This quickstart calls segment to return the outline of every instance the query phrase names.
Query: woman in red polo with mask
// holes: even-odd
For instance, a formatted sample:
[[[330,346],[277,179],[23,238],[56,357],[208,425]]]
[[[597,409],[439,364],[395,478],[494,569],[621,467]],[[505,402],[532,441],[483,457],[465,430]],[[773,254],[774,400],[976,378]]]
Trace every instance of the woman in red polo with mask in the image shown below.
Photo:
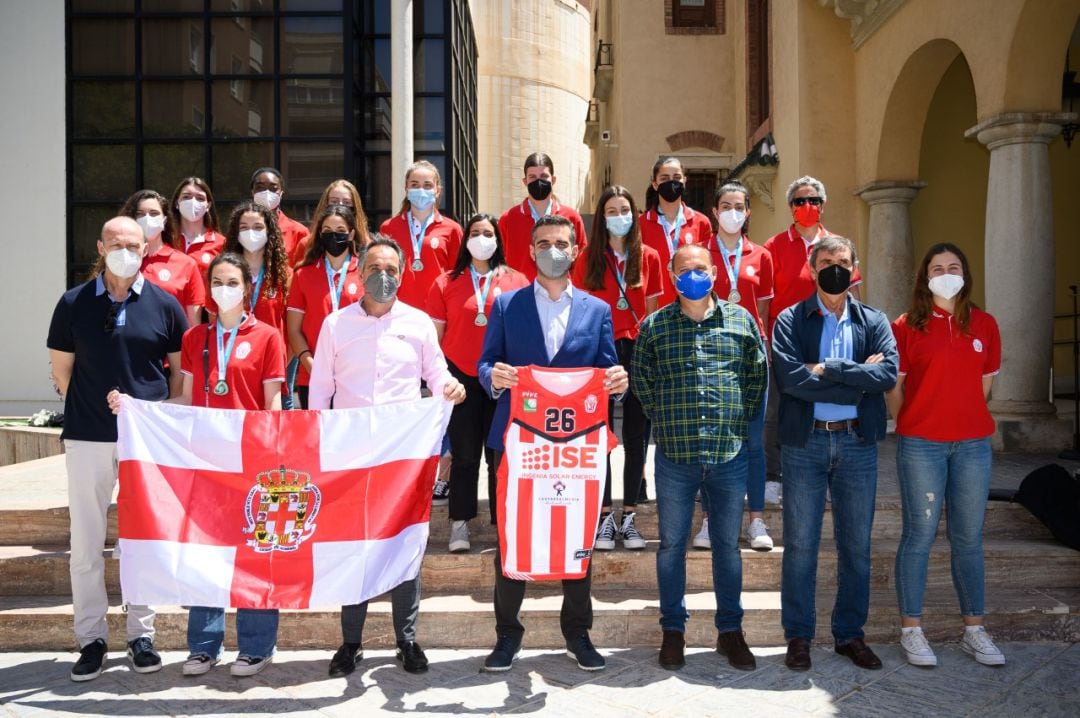
[[[209,186],[203,179],[194,176],[185,178],[177,185],[169,205],[169,209],[172,226],[176,232],[176,248],[196,261],[200,277],[204,282],[204,293],[208,301],[210,297],[209,287],[205,283],[210,262],[223,250],[225,238],[220,232],[215,202]]]

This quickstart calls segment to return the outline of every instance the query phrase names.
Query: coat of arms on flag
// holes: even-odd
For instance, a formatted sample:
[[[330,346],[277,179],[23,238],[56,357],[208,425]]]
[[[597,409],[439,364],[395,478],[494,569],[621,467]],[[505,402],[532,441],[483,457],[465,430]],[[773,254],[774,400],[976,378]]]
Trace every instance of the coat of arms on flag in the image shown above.
[[[427,542],[431,484],[452,406],[438,397],[366,408],[323,411],[247,411],[194,408],[125,398],[118,418],[120,491],[118,500],[121,585],[126,604],[228,606],[248,608],[302,608],[351,604],[370,599],[417,575]]]

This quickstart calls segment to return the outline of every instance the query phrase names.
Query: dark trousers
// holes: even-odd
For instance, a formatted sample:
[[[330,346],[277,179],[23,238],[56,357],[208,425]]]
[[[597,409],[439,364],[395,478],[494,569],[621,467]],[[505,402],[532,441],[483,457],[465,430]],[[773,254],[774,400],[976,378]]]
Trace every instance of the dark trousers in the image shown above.
[[[526,582],[507,578],[502,573],[500,549],[497,544],[494,556],[495,568],[494,606],[496,618],[496,632],[499,637],[510,637],[520,642],[525,630],[519,619],[520,608],[525,594]],[[591,560],[584,579],[562,580],[563,600],[560,616],[561,631],[568,642],[588,632],[592,628],[593,614],[591,596]],[[494,452],[496,460],[501,460],[503,452]],[[497,502],[492,498],[493,504]]]
[[[452,457],[450,473],[449,517],[452,521],[472,519],[477,516],[479,470],[482,456],[486,458],[489,502],[491,523],[495,523],[496,464],[493,456],[495,452],[485,446],[491,426],[496,404],[485,392],[477,377],[470,376],[448,361],[448,370],[465,387],[466,395],[464,400],[454,407],[448,428],[448,433]]]
[[[295,389],[295,397],[299,405],[299,408],[305,410],[308,408],[308,400],[309,390],[308,386],[297,386]]]
[[[392,607],[392,617],[395,635],[397,642],[416,641],[416,624],[420,605],[421,583],[420,574],[414,579],[405,581],[390,591]],[[343,606],[341,610],[341,621],[343,642],[348,643],[362,644],[362,636],[369,602]]]
[[[624,451],[623,480],[623,505],[636,506],[644,470],[647,448],[647,422],[642,405],[628,388],[624,398],[623,405],[621,440]],[[616,341],[616,349],[619,362],[629,373],[634,344],[633,340],[621,339]],[[604,489],[603,506],[607,507],[612,505],[612,478],[610,457],[607,461],[607,478]],[[614,415],[615,399],[610,399],[609,404],[609,421],[614,429]]]

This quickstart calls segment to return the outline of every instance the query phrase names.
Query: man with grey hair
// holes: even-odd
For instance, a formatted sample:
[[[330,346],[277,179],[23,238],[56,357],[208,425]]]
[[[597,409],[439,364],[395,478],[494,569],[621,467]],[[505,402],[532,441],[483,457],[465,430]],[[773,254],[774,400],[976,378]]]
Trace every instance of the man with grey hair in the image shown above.
[[[816,292],[783,311],[776,320],[772,338],[773,361],[780,395],[779,433],[784,471],[784,552],[782,566],[782,621],[788,646],[785,664],[792,670],[810,669],[810,645],[815,633],[815,595],[818,552],[827,492],[831,492],[834,531],[838,556],[835,604],[831,619],[836,651],[864,669],[879,669],[882,663],[865,643],[863,629],[869,611],[870,541],[876,494],[877,442],[887,433],[884,393],[894,387],[898,372],[898,354],[888,319],[883,313],[861,303],[848,292],[857,259],[854,244],[844,237],[826,236],[813,244],[808,269],[817,286]]]

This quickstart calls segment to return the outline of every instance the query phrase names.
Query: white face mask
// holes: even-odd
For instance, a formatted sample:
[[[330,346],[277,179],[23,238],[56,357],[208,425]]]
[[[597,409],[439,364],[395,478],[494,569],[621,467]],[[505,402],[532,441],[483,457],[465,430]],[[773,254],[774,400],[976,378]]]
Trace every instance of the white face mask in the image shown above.
[[[718,218],[719,225],[726,234],[734,234],[739,233],[744,225],[746,216],[744,212],[732,208],[719,213]]]
[[[201,220],[208,210],[208,203],[192,198],[179,201],[178,205],[179,211],[183,218],[189,221],[196,221]]]
[[[944,300],[950,300],[957,295],[964,285],[964,280],[962,275],[948,274],[943,274],[928,279],[928,287],[933,294]]]
[[[275,192],[271,190],[266,190],[254,193],[253,198],[255,202],[271,210],[276,210],[279,205],[282,196],[280,192]]]
[[[121,279],[127,279],[133,277],[139,272],[142,262],[142,256],[125,248],[119,248],[108,252],[105,256],[105,262],[109,272]]]
[[[143,231],[144,237],[149,240],[157,237],[162,233],[165,223],[165,219],[164,215],[145,215],[135,219]]]
[[[497,242],[494,236],[489,236],[481,234],[469,237],[467,241],[467,248],[473,258],[479,260],[486,261],[493,255],[497,247]]]
[[[244,296],[244,288],[237,286],[220,285],[211,288],[211,295],[218,308],[219,312],[225,312],[234,308],[240,304]]]
[[[238,237],[239,243],[248,251],[254,253],[262,249],[267,244],[267,234],[265,230],[240,230]]]

